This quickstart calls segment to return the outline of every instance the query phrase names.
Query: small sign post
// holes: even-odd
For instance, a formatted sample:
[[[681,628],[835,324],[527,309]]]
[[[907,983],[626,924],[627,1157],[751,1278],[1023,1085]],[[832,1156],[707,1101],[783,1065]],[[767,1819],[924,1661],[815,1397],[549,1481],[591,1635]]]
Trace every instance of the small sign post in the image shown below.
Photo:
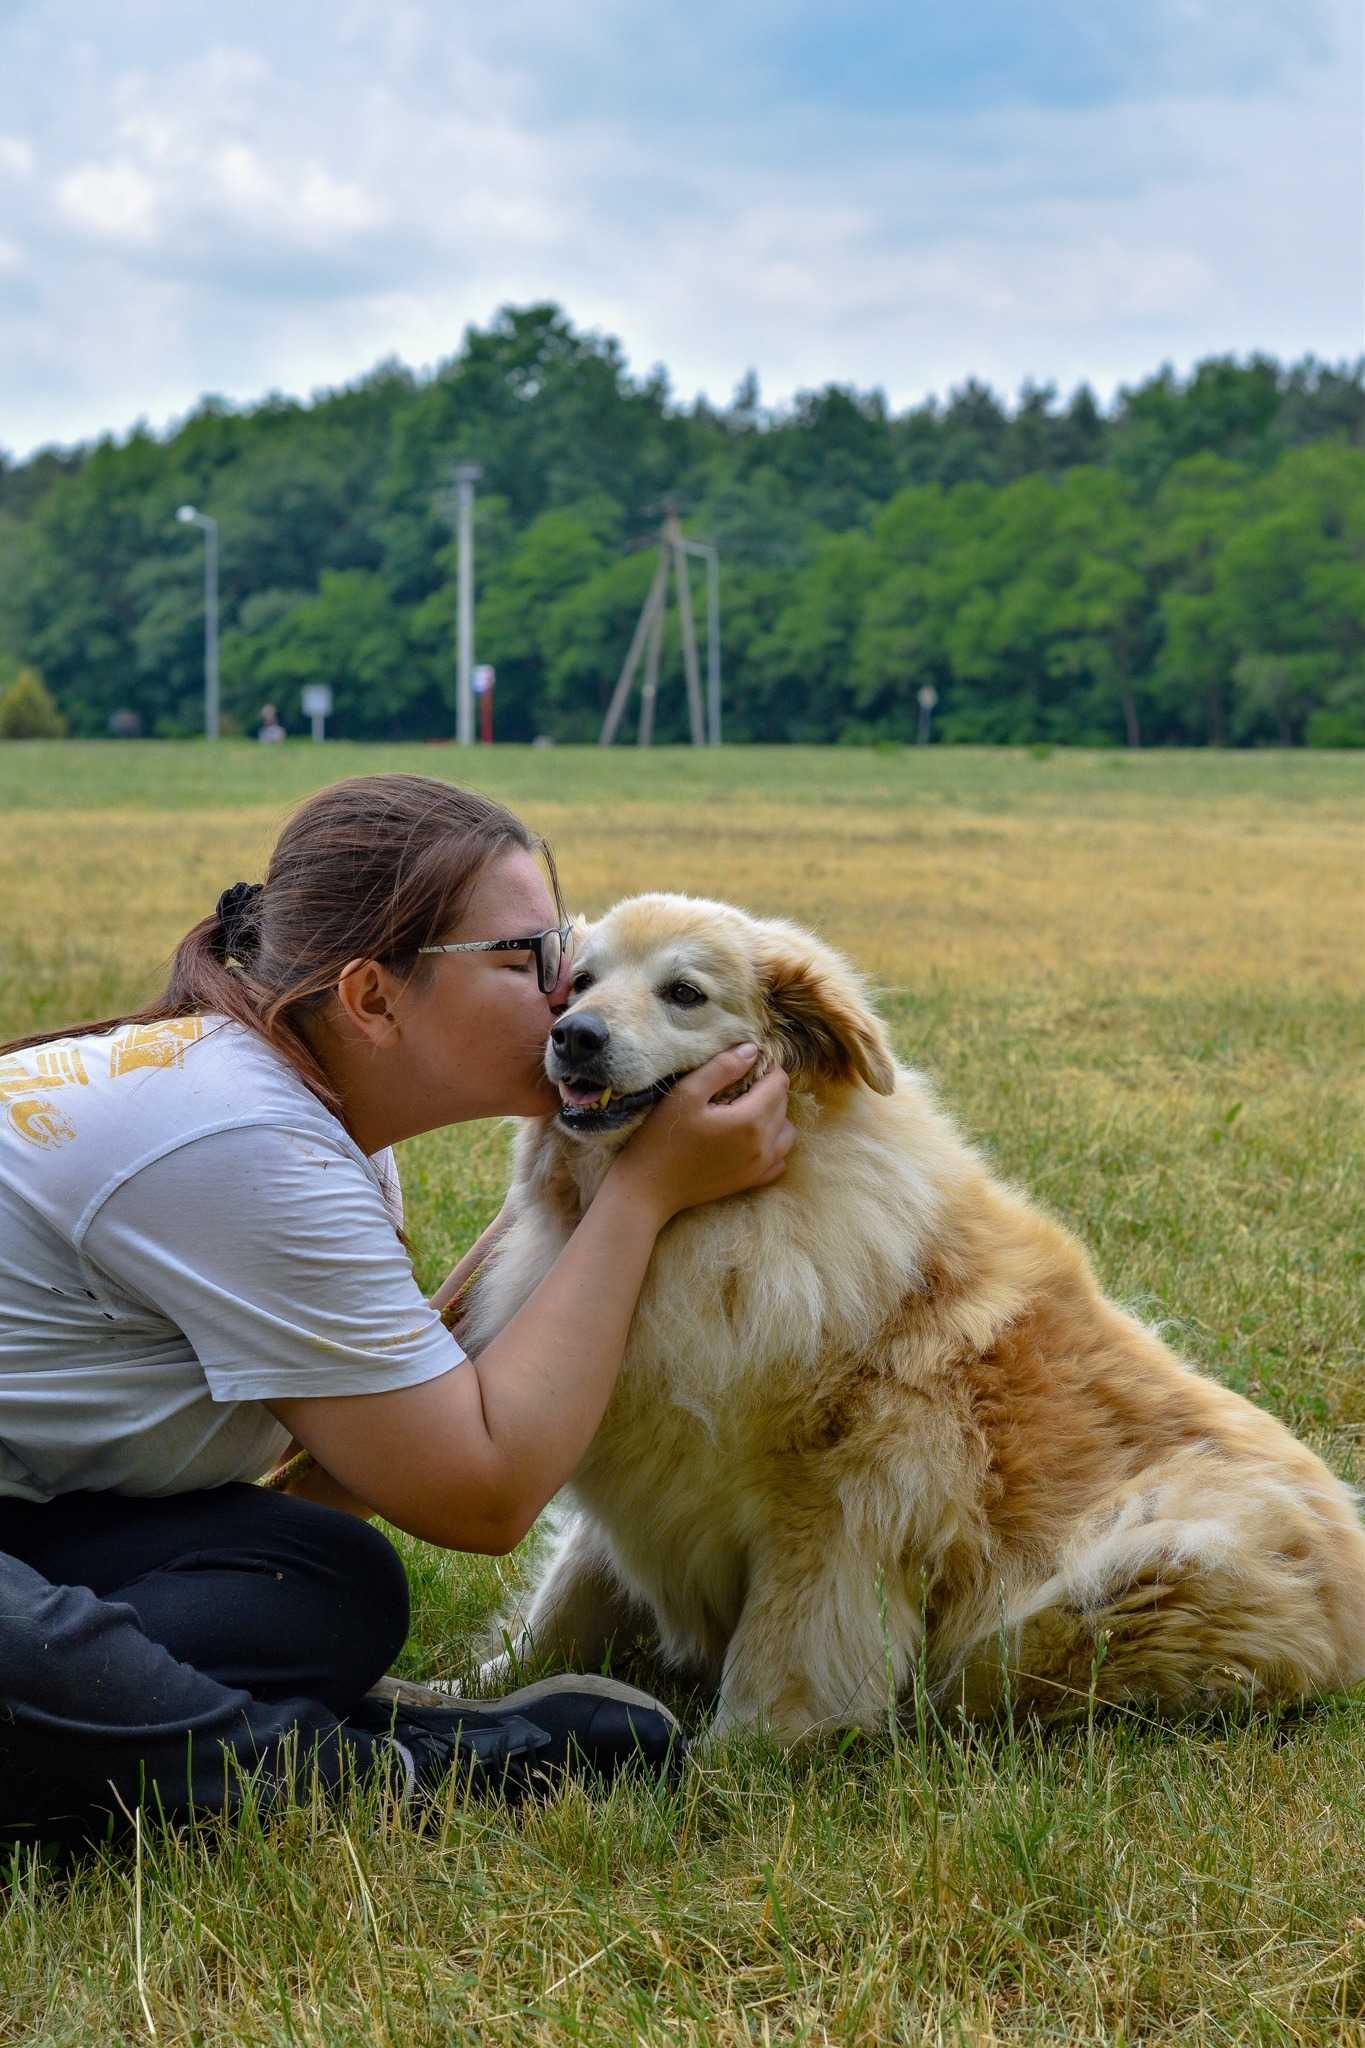
[[[316,742],[323,741],[325,721],[332,711],[333,699],[331,687],[326,684],[312,684],[304,686],[301,692],[301,709],[311,722],[311,737]]]
[[[482,664],[473,666],[471,678],[472,691],[478,702],[479,712],[480,742],[486,744],[493,743],[493,712],[495,680],[495,669],[491,665]]]
[[[932,713],[938,702],[938,693],[932,685],[925,684],[917,691],[917,699],[919,714],[917,739],[919,744],[928,743],[930,734],[930,722]]]

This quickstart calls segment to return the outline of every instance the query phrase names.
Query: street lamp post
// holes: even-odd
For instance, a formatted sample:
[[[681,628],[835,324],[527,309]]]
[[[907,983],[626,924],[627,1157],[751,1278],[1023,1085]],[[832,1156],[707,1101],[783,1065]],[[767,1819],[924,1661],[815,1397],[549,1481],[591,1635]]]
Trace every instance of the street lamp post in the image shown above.
[[[217,741],[220,729],[220,704],[218,658],[218,523],[212,516],[201,513],[192,505],[181,505],[174,516],[180,523],[198,525],[205,534],[205,656],[204,723],[206,739]]]
[[[454,467],[453,476],[456,489],[457,540],[457,742],[461,745],[473,745],[475,737],[472,681],[473,659],[473,514],[474,488],[482,475],[481,465],[462,462]]]
[[[707,741],[710,746],[719,746],[721,742],[721,694],[719,564],[718,550],[714,545],[689,539],[682,542],[687,552],[705,558],[707,566]]]

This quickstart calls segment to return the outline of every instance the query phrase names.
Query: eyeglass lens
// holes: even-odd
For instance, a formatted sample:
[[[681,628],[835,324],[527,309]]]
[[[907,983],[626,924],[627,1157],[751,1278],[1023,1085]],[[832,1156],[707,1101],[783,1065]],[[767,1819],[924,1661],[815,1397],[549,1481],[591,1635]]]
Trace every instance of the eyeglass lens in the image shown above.
[[[561,933],[557,930],[549,933],[542,939],[540,947],[540,992],[550,994],[557,985],[562,964],[563,950]]]

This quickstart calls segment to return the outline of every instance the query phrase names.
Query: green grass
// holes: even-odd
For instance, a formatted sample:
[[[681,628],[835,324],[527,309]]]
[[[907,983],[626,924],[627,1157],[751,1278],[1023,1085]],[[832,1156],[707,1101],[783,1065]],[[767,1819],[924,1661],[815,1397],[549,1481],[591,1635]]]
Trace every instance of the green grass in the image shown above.
[[[1154,1728],[1136,1716],[1099,1717],[1059,1736],[901,1725],[793,1760],[746,1742],[709,1757],[671,1794],[581,1792],[520,1817],[456,1805],[420,1840],[364,1801],[221,1834],[159,1835],[66,1871],[19,1863],[0,1902],[0,2042],[427,2043],[1335,2042],[1365,2040],[1365,1702],[1352,1697],[1279,1721]],[[900,1051],[927,1069],[996,1164],[1083,1235],[1109,1290],[1163,1322],[1186,1355],[1287,1417],[1347,1475],[1365,1479],[1365,1122],[1362,1112],[1365,761],[1340,757],[763,751],[707,757],[500,750],[472,760],[472,775],[553,833],[571,898],[592,908],[635,886],[695,887],[813,922],[876,976]],[[322,780],[376,765],[455,773],[449,749],[0,747],[0,1035],[138,1000],[176,934],[259,857],[286,806]],[[495,1209],[505,1169],[505,1132],[472,1126],[415,1141],[402,1166],[423,1279],[434,1282]],[[520,1563],[459,1559],[408,1545],[416,1616],[405,1669],[463,1676]]]
[[[1353,753],[1035,750],[1029,749],[747,747],[700,753],[688,748],[617,749],[502,747],[463,755],[451,745],[294,744],[272,747],[231,739],[212,748],[202,743],[27,742],[0,746],[0,816],[16,809],[100,809],[112,806],[189,810],[205,805],[289,804],[323,783],[351,773],[403,770],[465,779],[517,806],[614,798],[625,792],[646,802],[742,803],[754,797],[881,807],[924,802],[995,812],[1074,804],[1181,804],[1245,796],[1288,804],[1358,803],[1364,771]]]

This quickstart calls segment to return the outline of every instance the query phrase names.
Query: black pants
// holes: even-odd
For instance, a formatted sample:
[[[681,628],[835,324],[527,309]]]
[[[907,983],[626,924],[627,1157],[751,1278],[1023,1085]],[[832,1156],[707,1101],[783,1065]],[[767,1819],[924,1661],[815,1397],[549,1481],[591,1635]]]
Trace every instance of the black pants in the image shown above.
[[[267,1796],[299,1790],[315,1771],[325,1787],[388,1763],[379,1730],[343,1724],[402,1646],[408,1626],[408,1587],[400,1559],[384,1536],[353,1516],[236,1483],[209,1491],[155,1499],[72,1493],[41,1505],[0,1499],[0,1839],[98,1834],[142,1803],[173,1818],[195,1811],[233,1811],[243,1772],[258,1772]]]

